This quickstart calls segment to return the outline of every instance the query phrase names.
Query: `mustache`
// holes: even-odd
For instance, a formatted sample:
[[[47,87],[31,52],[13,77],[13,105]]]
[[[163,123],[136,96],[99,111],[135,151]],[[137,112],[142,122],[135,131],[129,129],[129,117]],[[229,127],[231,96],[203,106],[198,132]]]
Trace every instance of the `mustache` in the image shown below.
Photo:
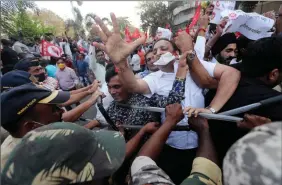
[[[229,61],[227,60],[231,60],[237,57],[229,57],[225,59],[225,60]]]

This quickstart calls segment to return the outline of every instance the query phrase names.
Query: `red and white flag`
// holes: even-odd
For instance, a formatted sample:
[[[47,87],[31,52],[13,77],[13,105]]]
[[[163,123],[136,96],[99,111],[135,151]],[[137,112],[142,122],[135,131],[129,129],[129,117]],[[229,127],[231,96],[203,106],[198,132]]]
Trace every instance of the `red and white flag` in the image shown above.
[[[132,38],[137,39],[141,37],[141,35],[138,28],[137,27],[132,35]]]
[[[124,31],[125,33],[125,41],[129,43],[130,42],[132,42],[131,34],[128,27],[127,25]]]
[[[61,57],[61,56],[63,53],[63,52],[62,48],[59,47],[47,41],[43,40],[42,41],[41,54],[42,56],[46,56]]]

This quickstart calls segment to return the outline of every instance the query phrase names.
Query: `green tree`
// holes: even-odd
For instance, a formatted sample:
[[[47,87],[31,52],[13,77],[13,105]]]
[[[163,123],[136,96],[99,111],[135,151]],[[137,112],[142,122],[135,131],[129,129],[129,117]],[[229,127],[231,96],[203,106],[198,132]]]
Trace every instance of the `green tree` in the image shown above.
[[[50,10],[44,9],[40,9],[39,15],[33,12],[30,14],[33,20],[37,20],[36,19],[42,22],[45,26],[49,26],[54,27],[54,34],[57,35],[63,35],[65,31],[65,29],[64,20],[59,16],[52,11]]]
[[[32,3],[24,1],[12,2],[7,2],[5,1],[0,3],[4,3],[0,5],[5,5],[4,12],[5,13],[1,12],[6,16],[1,17],[1,28],[2,33],[6,34],[8,36],[19,36],[19,32],[21,32],[21,38],[25,41],[30,40],[28,41],[32,41],[35,36],[41,37],[44,33],[49,32],[54,33],[55,29],[53,26],[50,26],[46,25],[36,17],[32,17],[32,13],[33,14],[39,15],[39,9]],[[6,23],[8,25],[2,25],[2,24]],[[5,7],[8,6],[10,7]]]
[[[7,35],[11,35],[15,34],[19,31],[15,24],[15,19],[17,14],[18,14],[20,11],[22,15],[24,11],[25,13],[27,9],[29,9],[37,13],[39,12],[39,10],[35,3],[31,1],[0,1],[1,9],[0,23],[1,29],[1,35],[3,34]]]
[[[85,37],[85,32],[82,22],[83,24],[83,20],[84,20],[82,15],[80,11],[77,7],[73,7],[72,9],[74,16],[74,20],[72,19],[67,19],[65,22],[65,29],[67,33],[70,29],[71,28],[73,28],[73,31],[74,29],[76,40],[79,36],[84,37]]]
[[[140,12],[139,12],[142,25],[141,23],[141,26],[144,31],[146,31],[149,27],[151,32],[154,37],[155,34],[158,26],[159,27],[165,27],[167,23],[171,24],[172,22],[172,11],[170,11],[168,7],[164,2],[160,1],[141,1],[139,5]]]
[[[119,24],[120,34],[121,32],[122,37],[124,37],[124,30],[127,25],[131,31],[135,29],[132,25],[130,21],[129,22],[128,17],[117,17],[117,20]],[[97,15],[93,13],[88,13],[85,17],[85,22],[86,28],[89,32],[90,30],[90,37],[98,37],[92,31],[91,33],[91,28],[92,26],[95,22],[95,18]],[[102,20],[106,26],[112,27],[112,22],[107,17],[103,17]]]

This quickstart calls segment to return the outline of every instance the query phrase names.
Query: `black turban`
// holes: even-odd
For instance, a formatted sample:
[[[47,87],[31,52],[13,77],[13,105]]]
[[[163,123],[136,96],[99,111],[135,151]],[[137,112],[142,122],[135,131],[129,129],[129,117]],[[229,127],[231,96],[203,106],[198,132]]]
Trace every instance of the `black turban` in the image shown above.
[[[237,43],[235,34],[233,33],[227,33],[225,34],[219,38],[212,48],[211,51],[213,56],[217,55],[218,54],[225,48],[230,44],[232,44]]]

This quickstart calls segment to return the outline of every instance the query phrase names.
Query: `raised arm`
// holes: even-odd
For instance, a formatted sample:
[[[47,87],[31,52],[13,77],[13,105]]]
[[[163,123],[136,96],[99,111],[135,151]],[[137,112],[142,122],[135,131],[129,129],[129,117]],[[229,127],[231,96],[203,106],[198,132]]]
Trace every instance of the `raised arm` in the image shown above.
[[[218,83],[215,79],[211,77],[207,71],[203,66],[197,56],[195,56],[193,60],[187,60],[187,65],[188,63],[190,73],[193,79],[199,87],[204,88],[217,88]],[[194,50],[193,48],[192,39],[190,35],[189,36],[186,32],[182,32],[178,34],[179,35],[175,38],[175,42],[177,46],[181,51],[183,53],[188,51],[192,51]]]
[[[94,43],[94,46],[106,52],[106,53],[114,63],[118,70],[119,75],[121,79],[127,87],[129,91],[144,94],[149,94],[150,92],[149,87],[145,81],[140,79],[137,80],[134,75],[134,74],[130,68],[127,63],[127,57],[139,46],[144,43],[146,38],[144,34],[138,39],[131,43],[126,43],[121,37],[118,24],[115,15],[111,12],[111,17],[113,25],[113,32],[110,32],[100,18],[96,16],[95,20],[99,27],[97,25],[93,25],[93,31],[99,35],[104,44],[100,43]],[[101,29],[100,31],[99,26]]]
[[[163,147],[171,131],[178,122],[183,118],[183,114],[181,105],[179,104],[171,104],[166,107],[166,119],[164,123],[162,125],[151,137],[143,146],[140,151],[139,150],[138,156],[146,156],[152,159],[152,160],[156,160],[162,150]]]
[[[142,140],[146,133],[147,134],[152,134],[156,131],[157,131],[159,124],[154,122],[149,122],[151,123],[147,123],[135,136],[126,143],[126,154],[125,158],[130,158],[134,152],[138,149],[138,146],[140,146]]]
[[[125,62],[119,63],[116,65],[118,69],[118,74],[124,85],[126,85],[127,88],[130,92],[142,94],[150,94],[151,92],[147,83],[142,79],[137,79],[134,74],[131,68],[127,65],[127,61],[123,61]]]
[[[206,13],[206,15],[201,16],[199,22],[199,28],[197,32],[198,33],[197,35],[196,42],[194,46],[194,48],[196,52],[198,58],[202,60],[204,59],[205,53],[205,48],[204,50],[206,43],[206,30],[208,26],[209,21],[209,17]]]
[[[64,113],[62,117],[62,120],[66,122],[73,122],[75,121],[85,112],[92,106],[96,103],[97,98],[103,94],[101,92],[97,90],[89,99],[73,109],[69,111]]]
[[[224,65],[220,64],[216,64],[214,74],[215,79],[217,79],[219,81],[217,89],[216,94],[209,106],[213,108],[218,112],[224,105],[229,99],[232,96],[236,89],[240,80],[241,75],[239,71],[234,68]]]
[[[206,119],[202,118],[196,118],[192,117],[194,118],[189,118],[189,124],[190,128],[196,132],[197,132],[198,136],[199,136],[198,145],[199,147],[197,151],[196,157],[203,157],[207,159],[208,159],[216,164],[218,164],[218,161],[216,151],[209,131],[209,127],[208,122]]]
[[[207,120],[202,118],[193,118],[189,119],[189,124],[192,129],[196,131],[199,137],[198,144],[199,146],[197,152],[196,157],[193,162],[192,169],[189,177],[184,180],[180,185],[191,184],[210,184],[209,182],[213,182],[211,184],[218,185],[222,185],[222,174],[221,170],[218,165],[218,161],[217,156],[215,149],[209,130],[209,128]]]
[[[220,37],[221,37],[223,30],[220,26],[221,25],[217,25],[216,30],[216,32],[210,40],[206,43],[205,48],[205,55],[208,55],[211,49]]]

